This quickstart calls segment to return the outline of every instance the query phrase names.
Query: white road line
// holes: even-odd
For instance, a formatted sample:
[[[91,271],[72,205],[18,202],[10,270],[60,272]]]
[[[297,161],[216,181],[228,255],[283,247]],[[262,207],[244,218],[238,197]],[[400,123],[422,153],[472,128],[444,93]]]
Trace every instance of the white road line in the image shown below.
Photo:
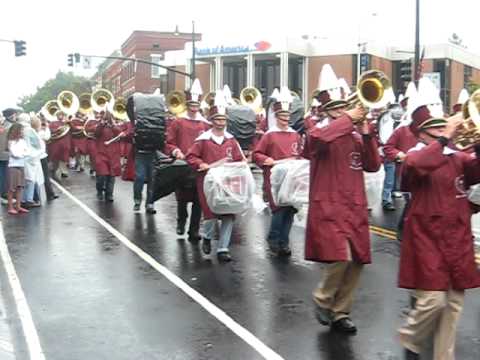
[[[222,310],[186,283],[180,278],[134,244],[126,237],[108,223],[101,218],[92,210],[67,190],[59,184],[52,180],[52,182],[67,196],[78,205],[91,217],[99,223],[108,231],[133,252],[164,276],[172,283],[180,289],[218,320],[258,352],[262,356],[266,359],[273,360],[280,360],[284,359],[228,315]]]
[[[0,226],[0,253],[7,275],[9,283],[13,293],[13,297],[17,308],[18,315],[20,319],[27,346],[31,360],[45,360],[44,352],[43,352],[27,301],[20,282],[15,270],[12,260],[10,256],[4,235],[3,228],[4,227]]]

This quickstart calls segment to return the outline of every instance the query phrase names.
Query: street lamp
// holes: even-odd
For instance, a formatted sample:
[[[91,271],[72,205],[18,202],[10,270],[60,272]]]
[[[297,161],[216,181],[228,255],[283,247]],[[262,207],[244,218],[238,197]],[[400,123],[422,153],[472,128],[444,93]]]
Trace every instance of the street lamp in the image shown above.
[[[190,77],[192,81],[195,79],[195,23],[196,22],[192,21],[192,48],[191,67],[191,72]],[[174,36],[179,36],[180,34],[179,30],[178,25],[176,25],[174,33]]]
[[[361,42],[361,25],[359,21],[358,26],[358,32],[357,53],[357,84],[361,74],[361,54],[365,52],[368,41]],[[377,17],[378,13],[370,13],[369,16],[373,17]]]

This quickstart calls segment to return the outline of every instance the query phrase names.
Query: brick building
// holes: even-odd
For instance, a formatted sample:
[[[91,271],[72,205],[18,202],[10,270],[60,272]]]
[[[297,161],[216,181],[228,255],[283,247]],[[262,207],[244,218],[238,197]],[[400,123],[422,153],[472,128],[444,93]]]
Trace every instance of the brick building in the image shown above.
[[[317,86],[319,74],[322,66],[327,63],[332,65],[338,77],[344,77],[348,84],[356,85],[357,74],[370,69],[379,69],[392,79],[393,88],[397,95],[403,92],[413,72],[411,61],[412,54],[401,48],[368,42],[359,48],[356,43],[347,41],[300,38],[282,38],[219,44],[202,41],[196,42],[196,75],[200,80],[205,93],[221,87],[225,84],[229,85],[234,96],[238,97],[241,90],[247,86],[256,86],[265,97],[272,92],[274,87],[286,85],[297,92],[308,103],[310,96]],[[458,46],[452,44],[426,45],[423,66],[423,73],[431,78],[440,90],[446,109],[449,109],[456,100],[461,89],[472,83],[480,83],[480,57]],[[122,44],[121,55],[144,59],[148,59],[187,73],[191,73],[191,58],[192,51],[191,34],[181,34],[177,37],[173,33],[136,31]],[[114,61],[105,69],[103,79],[117,95],[127,96],[135,91],[150,93],[159,87],[164,94],[175,89],[184,89],[189,87],[191,81],[188,77],[140,63],[136,67],[131,63]],[[197,34],[196,40],[200,40],[201,36]]]
[[[350,84],[356,85],[357,74],[370,69],[381,69],[392,81],[392,85],[396,95],[404,92],[409,80],[413,75],[412,54],[398,47],[381,45],[371,42],[358,48],[357,44],[345,42],[286,38],[275,41],[259,41],[241,44],[226,44],[220,45],[201,42],[196,44],[197,74],[201,81],[204,91],[212,91],[228,83],[234,96],[238,97],[241,90],[246,86],[255,86],[266,96],[272,92],[274,87],[286,85],[301,95],[307,104],[312,93],[317,88],[319,72],[326,62],[332,65],[338,77],[343,77]],[[456,100],[461,89],[472,83],[480,83],[480,56],[453,44],[426,45],[423,66],[423,74],[430,77],[440,90],[446,109],[450,108]],[[183,70],[190,61],[190,55],[185,58],[185,54],[190,54],[191,44],[187,43],[185,52],[166,52],[165,64]],[[185,88],[185,78],[169,72],[168,90]]]
[[[115,97],[122,96],[126,97],[135,92],[151,93],[158,88],[166,91],[168,78],[165,70],[151,65],[120,60],[111,60],[106,61],[100,70],[94,77],[97,83],[97,87],[104,87],[111,90]],[[125,41],[121,46],[120,50],[112,53],[112,56],[119,56],[145,60],[156,63],[160,63],[164,60],[165,52],[175,50],[180,50],[184,49],[186,43],[192,41],[192,33],[184,33],[145,31],[134,31]],[[195,40],[201,41],[201,34],[195,34]]]

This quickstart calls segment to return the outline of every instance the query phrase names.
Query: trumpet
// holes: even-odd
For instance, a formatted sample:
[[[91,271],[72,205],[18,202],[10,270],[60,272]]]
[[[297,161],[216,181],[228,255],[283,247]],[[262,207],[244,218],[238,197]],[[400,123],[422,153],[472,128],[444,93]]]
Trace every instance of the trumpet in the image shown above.
[[[458,149],[463,150],[467,149],[479,143],[480,143],[480,89],[474,92],[463,106],[462,109],[462,115],[464,119],[452,141]]]

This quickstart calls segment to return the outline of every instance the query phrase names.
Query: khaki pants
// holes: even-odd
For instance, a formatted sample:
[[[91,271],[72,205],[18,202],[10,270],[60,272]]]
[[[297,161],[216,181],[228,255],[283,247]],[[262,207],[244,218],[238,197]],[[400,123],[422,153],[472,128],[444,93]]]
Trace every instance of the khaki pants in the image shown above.
[[[350,261],[345,262],[337,262],[328,264],[325,270],[323,280],[319,283],[318,287],[313,293],[314,301],[321,307],[331,310],[334,316],[333,322],[348,317],[352,307],[354,294],[356,288],[359,282],[363,265]]]
[[[454,360],[456,329],[463,308],[464,296],[464,291],[457,291],[453,290],[445,291],[431,291],[415,290],[416,303],[415,308],[410,313],[404,326],[399,329],[400,341],[404,347],[416,353],[420,353],[424,340],[433,333],[434,339],[434,360]]]

